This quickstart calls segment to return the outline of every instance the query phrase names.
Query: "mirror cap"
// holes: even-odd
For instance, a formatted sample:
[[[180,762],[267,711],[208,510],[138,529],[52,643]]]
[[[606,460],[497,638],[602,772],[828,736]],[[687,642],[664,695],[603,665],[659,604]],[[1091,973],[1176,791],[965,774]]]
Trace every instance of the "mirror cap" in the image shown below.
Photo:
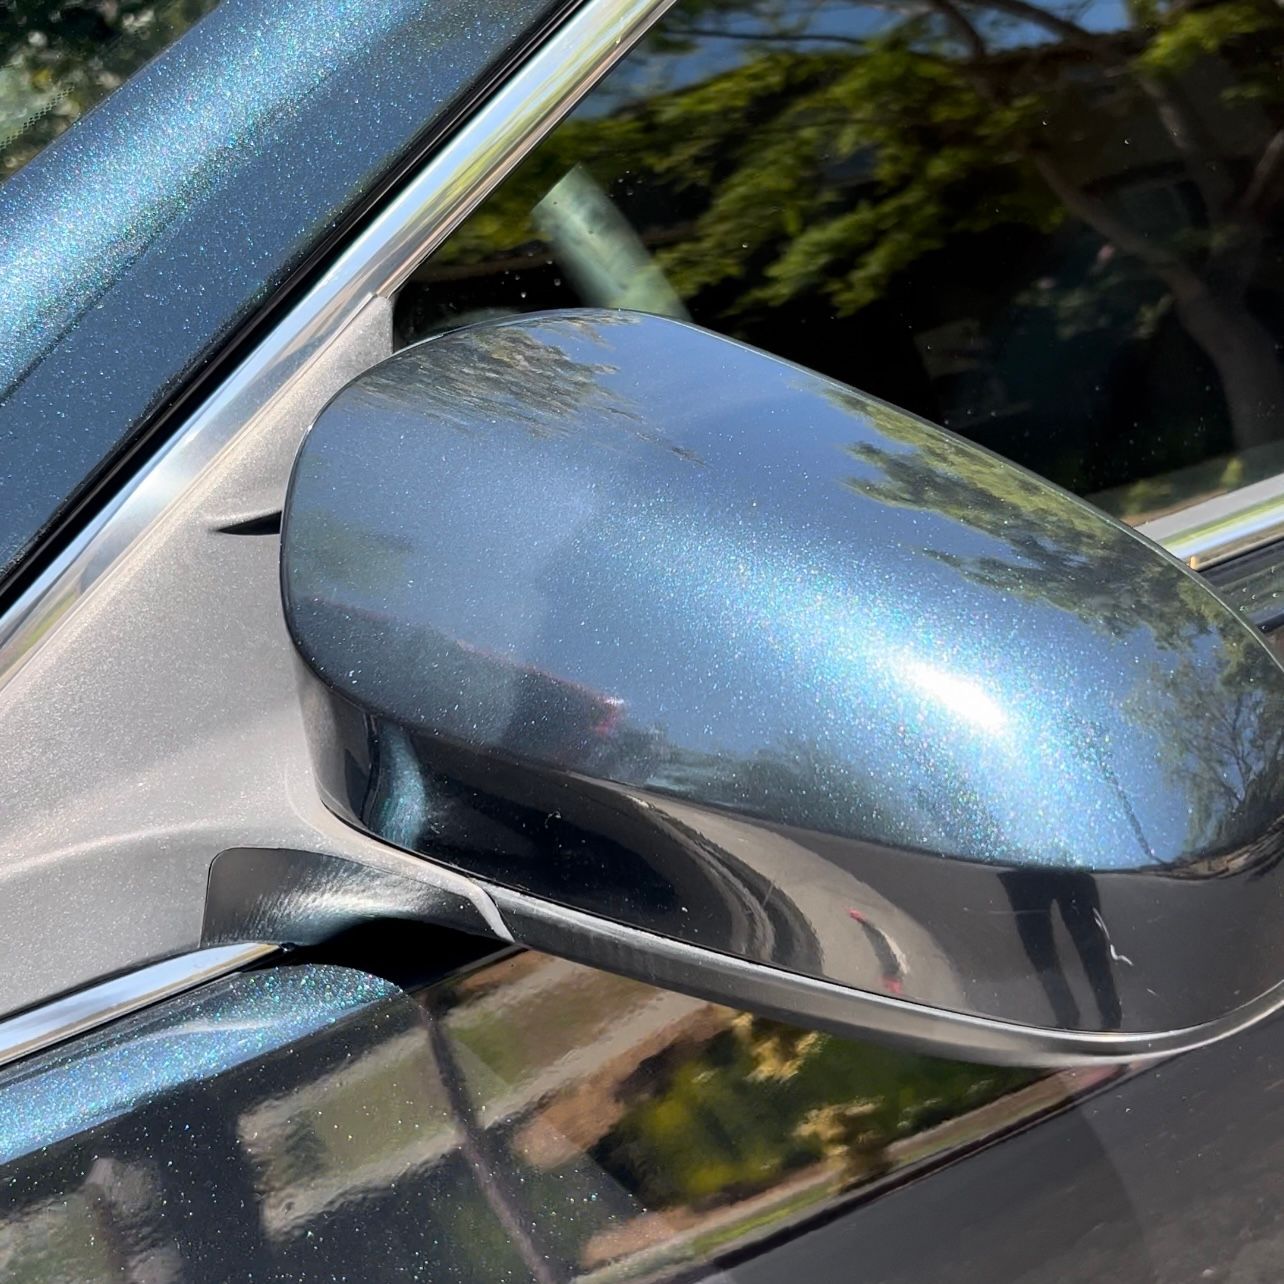
[[[282,573],[287,623],[304,662],[329,692],[334,731],[317,758],[331,806],[373,834],[520,896],[768,968],[941,1013],[1052,1030],[1135,1036],[1204,1026],[1273,994],[1278,984],[1284,678],[1262,639],[1185,566],[1086,503],[971,443],[834,381],[693,326],[642,314],[581,310],[475,325],[404,350],[347,386],[320,415],[297,460],[285,514]]]

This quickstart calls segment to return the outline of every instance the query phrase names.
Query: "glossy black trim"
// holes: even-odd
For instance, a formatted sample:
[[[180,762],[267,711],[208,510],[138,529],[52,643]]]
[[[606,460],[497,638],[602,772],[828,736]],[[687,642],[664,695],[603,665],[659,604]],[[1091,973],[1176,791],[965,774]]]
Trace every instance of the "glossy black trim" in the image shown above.
[[[1264,632],[1269,635],[1284,627],[1284,541],[1278,541],[1207,568],[1203,574],[1221,595]]]

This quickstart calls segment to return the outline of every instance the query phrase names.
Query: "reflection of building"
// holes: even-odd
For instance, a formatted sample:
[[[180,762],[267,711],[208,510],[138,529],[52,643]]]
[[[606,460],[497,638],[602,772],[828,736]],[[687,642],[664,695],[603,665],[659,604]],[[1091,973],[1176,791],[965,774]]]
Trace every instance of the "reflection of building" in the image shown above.
[[[5,1202],[0,1214],[0,1274],[5,1280],[174,1282],[317,1278],[319,1252],[328,1276],[381,1278],[380,1252],[422,1256],[444,1242],[459,1280],[481,1283],[504,1275],[515,1263],[501,1230],[471,1241],[458,1227],[484,1228],[489,1213],[458,1150],[459,1127],[436,1075],[422,1014],[413,1000],[386,984],[343,969],[305,966],[243,976],[198,991],[85,1038],[70,1049],[16,1064],[0,1076],[0,1145],[6,1148]],[[377,1227],[375,1259],[366,1235]]]
[[[82,1184],[0,1214],[0,1279],[23,1282],[145,1280],[150,1284],[181,1284],[183,1263],[173,1243],[156,1244],[128,1231],[156,1204],[161,1190],[153,1164],[124,1164],[111,1158],[92,1162]]]
[[[967,1120],[989,1109],[985,1128],[1063,1103],[1068,1087],[1019,1072],[950,1065],[821,1036],[529,952],[500,958],[412,997],[357,973],[307,964],[241,977],[141,1015],[120,1041],[111,1029],[75,1049],[98,1123],[10,1161],[0,1227],[0,1273],[6,1280],[196,1282],[234,1279],[445,1278],[465,1284],[507,1279],[635,1278],[699,1256],[703,1236],[731,1245],[820,1207],[838,1192],[849,1166],[806,1141],[817,1105],[884,1120],[874,1146],[900,1135],[915,1149],[886,1150],[887,1162],[946,1153],[970,1135]],[[42,1088],[39,1072],[47,1057],[0,1074],[0,1142],[14,1142],[14,1089]]]
[[[716,1005],[545,956],[525,954],[495,965],[489,972],[499,983],[487,993],[453,1010],[444,1020],[460,1055],[461,1068],[487,1125],[514,1129],[518,1150],[541,1167],[552,1167],[592,1148],[611,1129],[624,1107],[623,1091],[650,1058],[691,1043],[700,1044],[726,1027],[732,1013]],[[509,1078],[497,1077],[486,1053],[502,1030],[518,1049],[524,1072]]]
[[[442,1097],[416,1118],[407,1111],[404,1083],[419,1084],[431,1103],[433,1082],[423,1030],[413,1028],[373,1046],[361,1056],[243,1110],[236,1123],[240,1145],[253,1170],[255,1186],[261,1192],[260,1217],[267,1236],[279,1240],[301,1232],[340,1204],[373,1198],[398,1181],[412,1180],[459,1148],[459,1130]]]

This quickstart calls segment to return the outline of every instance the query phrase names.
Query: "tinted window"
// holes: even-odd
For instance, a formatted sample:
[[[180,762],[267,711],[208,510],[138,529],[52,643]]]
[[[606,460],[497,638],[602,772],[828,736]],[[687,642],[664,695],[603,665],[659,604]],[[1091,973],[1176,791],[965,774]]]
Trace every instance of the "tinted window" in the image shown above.
[[[1279,470],[1284,409],[1284,284],[1279,211],[1284,192],[1284,18],[1272,2],[1077,4],[1015,0],[906,6],[833,0],[687,0],[418,274],[400,302],[402,340],[492,313],[594,302],[679,314],[818,369],[950,427],[1135,520]]]

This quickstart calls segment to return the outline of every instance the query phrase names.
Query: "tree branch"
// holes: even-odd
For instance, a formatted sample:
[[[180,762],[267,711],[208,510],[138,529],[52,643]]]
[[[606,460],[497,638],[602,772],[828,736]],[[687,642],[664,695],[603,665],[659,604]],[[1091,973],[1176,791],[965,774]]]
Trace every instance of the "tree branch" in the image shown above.
[[[1155,245],[1111,210],[1106,204],[1069,179],[1050,156],[1038,151],[1030,153],[1030,159],[1047,185],[1068,210],[1118,249],[1140,261],[1165,283],[1179,301],[1205,290],[1205,283],[1188,264],[1165,248]]]
[[[1090,48],[1095,52],[1099,52],[1105,43],[1100,37],[1071,21],[1041,8],[1027,0],[973,0],[978,6],[995,10],[1042,28],[1078,46]]]
[[[1200,192],[1209,222],[1213,223],[1226,212],[1233,198],[1233,185],[1220,158],[1213,149],[1197,116],[1183,100],[1180,90],[1165,78],[1136,71],[1136,79],[1142,90],[1152,102],[1164,129],[1183,162],[1192,181]]]
[[[690,26],[677,28],[669,34],[680,36],[690,36],[767,43],[784,41],[795,42],[817,42],[841,45],[863,50],[869,46],[866,39],[826,33],[808,34],[800,32],[781,33],[765,32],[738,32]]]
[[[930,6],[938,11],[955,30],[969,50],[974,60],[978,63],[982,62],[988,57],[988,49],[979,31],[954,0],[929,0]],[[994,94],[990,86],[977,78],[978,88],[986,97],[993,98]]]
[[[1268,142],[1238,203],[1238,211],[1241,216],[1261,220],[1280,196],[1281,180],[1284,176],[1284,130],[1280,130]]]
[[[1037,26],[1092,54],[1106,65],[1120,70],[1129,69],[1145,95],[1152,101],[1162,125],[1201,195],[1210,223],[1226,211],[1232,196],[1231,182],[1220,160],[1209,146],[1202,124],[1184,101],[1179,91],[1162,77],[1148,74],[1131,65],[1131,60],[1110,42],[1070,21],[1025,0],[972,0],[979,6],[1002,12]]]

